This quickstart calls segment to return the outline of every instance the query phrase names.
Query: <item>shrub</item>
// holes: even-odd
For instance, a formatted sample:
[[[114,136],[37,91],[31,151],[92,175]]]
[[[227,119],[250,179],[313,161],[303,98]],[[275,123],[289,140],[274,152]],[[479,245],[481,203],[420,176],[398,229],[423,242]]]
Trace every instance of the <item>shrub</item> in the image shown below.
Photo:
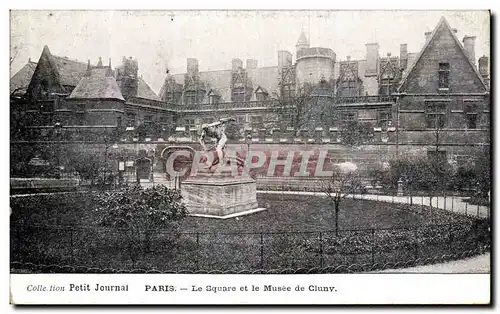
[[[169,235],[173,235],[179,226],[182,219],[187,216],[187,210],[185,206],[181,201],[181,196],[179,191],[167,188],[162,185],[155,186],[151,188],[145,189],[137,185],[133,185],[117,191],[101,193],[98,202],[97,208],[95,209],[96,217],[95,223],[101,226],[121,229],[128,241],[128,252],[131,259],[134,264],[140,254],[144,253],[149,251],[152,237],[166,229],[170,232]]]

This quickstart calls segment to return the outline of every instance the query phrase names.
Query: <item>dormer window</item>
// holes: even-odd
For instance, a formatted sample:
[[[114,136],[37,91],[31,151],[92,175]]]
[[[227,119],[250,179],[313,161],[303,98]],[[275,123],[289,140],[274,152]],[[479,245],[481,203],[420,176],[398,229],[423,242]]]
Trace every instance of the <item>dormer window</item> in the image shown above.
[[[259,101],[264,101],[268,99],[268,92],[263,88],[259,86],[256,91],[255,93],[256,95],[256,99]]]
[[[189,105],[193,105],[196,104],[196,91],[186,91],[185,94],[185,104],[189,106]]]
[[[238,88],[233,88],[232,93],[232,101],[241,102],[245,100],[245,88],[243,87],[236,87]]]
[[[449,79],[450,67],[449,63],[439,63],[439,89],[448,89],[449,87]]]
[[[218,104],[220,101],[221,97],[213,90],[211,90],[208,95],[208,98],[209,104]]]
[[[212,104],[216,104],[220,101],[219,100],[220,97],[216,95],[213,94],[209,96],[209,103]]]

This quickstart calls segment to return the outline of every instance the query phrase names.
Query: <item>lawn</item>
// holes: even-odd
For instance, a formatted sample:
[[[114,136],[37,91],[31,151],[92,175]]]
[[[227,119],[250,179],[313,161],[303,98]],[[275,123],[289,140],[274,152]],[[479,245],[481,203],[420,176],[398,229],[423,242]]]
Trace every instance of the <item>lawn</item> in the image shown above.
[[[182,230],[192,232],[269,232],[292,231],[322,231],[333,230],[335,226],[333,204],[328,198],[315,196],[264,194],[258,193],[258,206],[265,207],[266,211],[230,219],[214,219],[195,217],[188,217],[184,222]],[[407,210],[408,206],[403,204],[394,204],[365,200],[343,199],[339,214],[339,229],[372,229],[406,227],[432,223],[443,223],[452,217],[437,217],[427,212],[420,214]]]
[[[43,264],[78,265],[103,269],[157,269],[165,271],[227,270],[235,272],[245,270],[323,267],[327,266],[395,263],[437,255],[450,254],[479,244],[478,233],[473,227],[472,220],[440,211],[425,211],[421,214],[410,210],[408,205],[361,200],[344,199],[339,216],[339,234],[334,231],[334,218],[330,201],[325,197],[285,195],[258,194],[259,205],[265,207],[266,211],[227,220],[193,217],[187,217],[177,231],[155,231],[147,250],[139,246],[145,234],[140,233],[130,236],[130,232],[98,228],[94,228],[90,223],[93,212],[91,203],[85,195],[68,197],[60,204],[46,197],[28,202],[19,201],[11,202],[13,213],[11,217],[11,260]],[[35,224],[40,227],[19,227],[14,223]],[[84,270],[66,269],[67,272]]]

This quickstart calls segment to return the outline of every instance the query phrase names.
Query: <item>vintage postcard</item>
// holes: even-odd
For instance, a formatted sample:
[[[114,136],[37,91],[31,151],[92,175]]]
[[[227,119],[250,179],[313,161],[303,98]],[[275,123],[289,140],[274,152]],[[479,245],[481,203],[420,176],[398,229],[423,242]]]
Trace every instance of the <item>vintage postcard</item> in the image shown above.
[[[489,10],[447,11],[222,10],[92,10],[11,10],[10,19],[10,304],[491,304],[491,189],[490,14]]]

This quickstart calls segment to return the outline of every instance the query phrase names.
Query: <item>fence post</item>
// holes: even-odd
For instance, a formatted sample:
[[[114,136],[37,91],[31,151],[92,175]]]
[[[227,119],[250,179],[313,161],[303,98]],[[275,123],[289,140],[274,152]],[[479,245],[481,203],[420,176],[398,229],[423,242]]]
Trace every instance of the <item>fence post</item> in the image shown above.
[[[199,270],[199,254],[200,256],[199,249],[200,251],[199,244],[199,232],[197,232],[196,235],[196,270]]]
[[[415,253],[414,251],[415,255],[415,259],[416,261],[419,257],[418,242],[418,227],[415,227]]]
[[[70,253],[72,263],[73,265],[73,267],[76,263],[74,255],[74,242],[73,233],[73,229],[71,229],[70,232],[70,243],[71,255]]]
[[[323,247],[323,242],[322,231],[320,231],[319,234],[320,250],[320,268],[323,268],[324,264]]]
[[[448,244],[450,251],[450,255],[454,254],[455,250],[454,252],[453,240],[454,242],[453,231],[453,224],[454,223],[450,222],[449,227],[449,246]]]
[[[465,213],[467,217],[468,215],[468,202],[464,202],[465,204]]]
[[[474,236],[475,241],[474,241],[475,243],[474,248],[477,249],[479,248],[478,243],[479,245],[478,227],[478,225],[477,224],[473,224]]]
[[[444,194],[444,209],[446,210],[447,209],[446,198],[446,194]]]
[[[476,217],[479,218],[480,211],[479,206],[479,204],[477,204],[477,210]]]
[[[16,256],[17,259],[20,255],[21,257],[21,245],[20,238],[21,240],[20,231],[21,225],[19,224],[20,225],[16,225],[16,244],[17,252],[18,256]]]
[[[371,260],[373,266],[375,263],[375,233],[375,229],[373,228],[371,229],[372,237],[371,254]]]
[[[260,235],[260,267],[262,273],[264,268],[263,265],[263,232],[261,232]]]
[[[454,202],[455,198],[454,197],[450,198],[452,199],[452,204],[451,202],[452,205],[452,209],[451,207],[452,214],[454,211]]]

